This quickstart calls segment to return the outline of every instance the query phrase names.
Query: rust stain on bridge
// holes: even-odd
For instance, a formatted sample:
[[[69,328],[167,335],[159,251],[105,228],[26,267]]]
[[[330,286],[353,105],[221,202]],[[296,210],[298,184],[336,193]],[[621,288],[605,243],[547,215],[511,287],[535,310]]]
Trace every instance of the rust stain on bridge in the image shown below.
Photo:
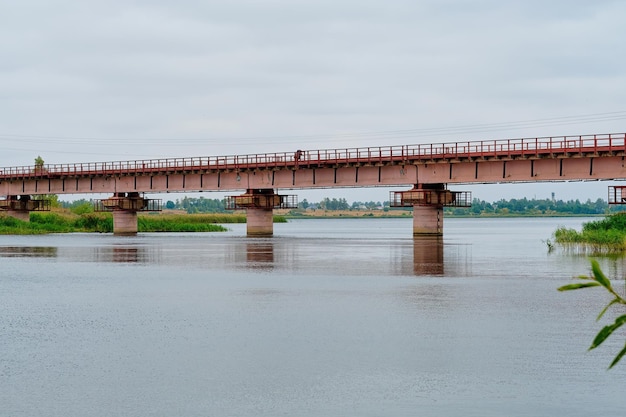
[[[292,189],[346,187],[393,186],[422,184],[452,184],[586,180],[610,180],[626,178],[624,159],[626,151],[626,133],[479,141],[322,150],[297,150],[282,153],[106,162],[24,166],[0,168],[0,195],[91,193],[217,191],[256,189]]]

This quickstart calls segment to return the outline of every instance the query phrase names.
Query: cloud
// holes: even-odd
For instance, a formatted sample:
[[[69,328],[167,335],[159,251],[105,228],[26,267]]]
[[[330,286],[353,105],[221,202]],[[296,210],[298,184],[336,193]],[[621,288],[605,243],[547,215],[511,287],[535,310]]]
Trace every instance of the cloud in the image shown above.
[[[536,136],[624,131],[624,117],[557,124],[530,124],[507,128],[507,122],[622,111],[626,85],[623,45],[626,29],[620,20],[626,13],[626,5],[618,1],[409,1],[253,0],[213,1],[25,1],[4,4],[0,20],[0,113],[3,121],[0,133],[0,166],[29,164],[35,154],[45,153],[50,162],[269,152],[298,148],[370,146],[505,137]],[[456,128],[479,124],[492,125],[482,130]],[[405,130],[407,134],[368,134]]]

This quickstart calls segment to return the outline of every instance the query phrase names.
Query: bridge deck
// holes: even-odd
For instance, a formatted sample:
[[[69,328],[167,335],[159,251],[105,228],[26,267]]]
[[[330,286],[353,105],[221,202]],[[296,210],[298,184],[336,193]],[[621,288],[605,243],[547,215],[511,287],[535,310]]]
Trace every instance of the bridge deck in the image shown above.
[[[626,133],[607,134],[496,140],[358,148],[309,150],[275,153],[224,156],[159,159],[124,161],[21,166],[0,168],[0,180],[32,179],[47,178],[51,179],[130,175],[153,175],[179,173],[243,172],[253,170],[271,170],[357,166],[414,165],[442,162],[449,163],[475,161],[585,157],[626,155]]]

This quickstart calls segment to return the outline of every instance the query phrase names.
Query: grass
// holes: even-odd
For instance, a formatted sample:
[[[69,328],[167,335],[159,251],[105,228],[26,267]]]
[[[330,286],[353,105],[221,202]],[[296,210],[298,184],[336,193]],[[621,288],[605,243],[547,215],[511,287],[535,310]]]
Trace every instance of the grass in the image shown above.
[[[76,214],[66,210],[58,210],[51,212],[35,212],[30,214],[30,222],[25,222],[8,216],[0,215],[0,234],[17,234],[22,235],[56,233],[87,232],[113,233],[113,218],[111,213],[88,213]],[[225,214],[216,213],[212,214],[139,214],[138,219],[138,232],[212,232],[229,230],[220,224],[239,223],[246,223],[246,218],[245,214],[229,213]],[[287,222],[286,218],[282,216],[274,216],[274,222]]]
[[[620,253],[626,251],[626,213],[617,213],[600,220],[584,223],[581,231],[560,227],[554,233],[555,242],[561,246],[569,250],[590,254],[615,253]]]
[[[245,223],[246,217],[241,215],[233,216],[214,214],[195,214],[191,215],[169,214],[149,214],[138,216],[138,230],[141,232],[205,232],[226,231],[227,229],[217,223]]]

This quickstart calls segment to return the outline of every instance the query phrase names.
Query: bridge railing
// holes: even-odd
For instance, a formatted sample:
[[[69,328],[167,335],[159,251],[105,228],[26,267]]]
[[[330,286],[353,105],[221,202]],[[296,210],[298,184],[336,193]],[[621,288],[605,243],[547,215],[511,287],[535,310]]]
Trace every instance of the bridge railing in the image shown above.
[[[211,170],[236,170],[262,168],[294,168],[310,166],[327,166],[354,163],[378,164],[393,163],[408,163],[421,161],[500,157],[535,157],[555,155],[594,154],[605,152],[626,151],[626,134],[610,134],[511,139],[376,147],[310,150],[300,150],[293,152],[204,157],[154,159],[127,161],[98,162],[67,164],[52,164],[41,166],[23,166],[0,168],[0,178],[45,178],[67,176],[87,176],[149,174]]]

